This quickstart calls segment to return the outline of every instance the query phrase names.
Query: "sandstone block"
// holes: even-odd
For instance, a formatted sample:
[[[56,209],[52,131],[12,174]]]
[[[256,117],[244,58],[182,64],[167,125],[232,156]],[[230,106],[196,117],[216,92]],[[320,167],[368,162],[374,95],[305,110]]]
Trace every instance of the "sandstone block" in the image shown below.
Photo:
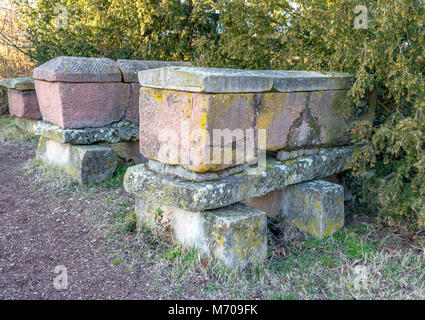
[[[136,198],[136,212],[139,221],[143,221],[162,238],[169,239],[174,242],[190,248],[196,248],[203,253],[214,257],[231,268],[243,268],[249,265],[256,265],[265,260],[267,252],[267,221],[265,213],[242,204],[237,204],[216,210],[192,212],[169,206],[163,205],[154,201],[142,198]]]
[[[123,85],[126,86],[128,91],[128,104],[125,116],[125,120],[130,121],[135,123],[139,123],[139,101],[140,89],[141,87],[139,83],[127,83]]]
[[[344,223],[344,188],[340,185],[320,180],[316,180],[289,186],[279,191],[274,191],[263,196],[249,199],[246,203],[250,206],[266,212],[268,217],[284,219],[310,235],[320,238],[330,235],[343,227]]]
[[[246,143],[249,136],[248,130],[255,132],[266,130],[266,147],[269,151],[301,149],[325,146],[341,146],[349,143],[348,122],[343,113],[343,100],[345,91],[337,90],[329,91],[280,93],[276,92],[236,94],[223,94],[195,93],[142,87],[140,97],[140,114],[141,118],[140,133],[141,152],[148,158],[172,165],[179,165],[188,170],[198,172],[218,171],[255,160],[257,145],[253,144],[252,156],[247,152]],[[234,161],[224,161],[223,154],[214,152],[223,140],[216,140],[213,134],[217,132],[230,132],[230,138],[222,143],[222,152],[230,154]],[[235,158],[241,159],[238,164]]]
[[[35,85],[40,106],[40,110],[44,121],[50,122],[64,128],[72,128],[101,127],[123,119],[126,113],[128,102],[128,87],[123,83],[78,83],[52,82],[36,80]]]
[[[20,118],[24,118],[36,120],[41,119],[41,116],[38,102],[36,92],[33,90],[20,91],[12,89],[8,89],[8,97],[9,111],[11,115]]]
[[[67,173],[74,180],[81,184],[86,184],[92,182],[100,182],[108,178],[112,177],[117,165],[117,159],[116,152],[110,147],[98,145],[84,146],[79,146],[60,143],[56,141],[40,137],[37,153],[37,158],[41,160],[47,164],[60,169]]]
[[[267,150],[288,150],[303,148],[311,148],[319,146],[341,146],[349,143],[348,124],[348,120],[344,115],[344,98],[346,91],[340,90],[330,90],[328,91],[302,92],[282,93],[263,93],[261,97],[261,105],[257,120],[257,129],[266,129],[267,137]]]
[[[147,88],[142,87],[140,93],[140,140],[141,152],[146,158],[172,165],[180,165],[189,170],[198,172],[217,171],[253,161],[256,157],[245,152],[245,142],[247,138],[247,130],[254,132],[255,122],[255,113],[258,108],[259,100],[256,94],[206,94]],[[242,159],[237,162],[233,154],[238,151]],[[228,139],[221,140],[221,134],[225,135],[227,133]],[[213,148],[217,148],[215,153]]]

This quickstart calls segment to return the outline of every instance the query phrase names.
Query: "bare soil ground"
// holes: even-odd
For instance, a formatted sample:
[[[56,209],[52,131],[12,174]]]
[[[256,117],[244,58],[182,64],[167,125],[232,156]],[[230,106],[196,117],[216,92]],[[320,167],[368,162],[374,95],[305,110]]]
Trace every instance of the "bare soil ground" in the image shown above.
[[[139,235],[134,232],[133,199],[122,189],[122,177],[126,167],[121,167],[113,178],[101,184],[85,186],[75,185],[59,172],[48,170],[35,161],[36,139],[18,130],[10,118],[0,118],[0,299],[230,299],[234,298],[255,299],[425,299],[425,284],[424,233],[379,225],[374,217],[354,215],[341,232],[322,240],[311,238],[284,225],[277,226],[283,232],[278,237],[270,232],[268,260],[263,266],[237,273],[223,267],[194,251],[163,244],[144,228]],[[69,278],[67,290],[56,290],[53,283],[55,277],[54,268],[59,265],[66,266]]]

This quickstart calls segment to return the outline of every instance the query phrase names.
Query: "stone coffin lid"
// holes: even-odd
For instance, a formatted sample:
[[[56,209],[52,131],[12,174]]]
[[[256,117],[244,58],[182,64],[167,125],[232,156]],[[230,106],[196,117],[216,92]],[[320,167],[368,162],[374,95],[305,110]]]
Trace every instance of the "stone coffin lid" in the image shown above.
[[[164,68],[147,70],[139,72],[139,81],[142,86],[146,87],[184,91],[212,93],[237,93],[277,91],[284,92],[334,90],[343,90],[351,88],[351,76],[347,74],[337,73],[328,73],[301,71],[281,71],[226,69],[189,67],[168,67]]]
[[[30,90],[34,90],[34,79],[31,77],[22,77],[20,78],[12,78],[0,80],[0,86],[5,87],[9,88],[7,89],[12,89],[20,91]]]
[[[191,66],[190,62],[163,61],[138,60],[130,60],[118,59],[117,62],[122,73],[124,82],[135,83],[139,83],[138,76],[138,72],[144,70],[160,68],[171,66]]]
[[[69,82],[84,83],[115,82],[121,82],[122,76],[118,64],[113,60],[106,58],[69,57],[57,57],[34,69],[33,75],[35,79],[53,82]]]

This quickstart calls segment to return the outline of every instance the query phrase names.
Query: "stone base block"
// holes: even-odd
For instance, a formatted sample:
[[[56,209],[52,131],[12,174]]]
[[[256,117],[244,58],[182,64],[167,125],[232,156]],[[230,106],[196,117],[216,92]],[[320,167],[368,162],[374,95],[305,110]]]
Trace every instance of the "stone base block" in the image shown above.
[[[25,118],[35,120],[41,119],[41,115],[37,98],[36,92],[33,90],[20,91],[12,89],[9,89],[8,92],[9,110],[11,115],[20,118]]]
[[[138,141],[138,125],[128,121],[121,121],[104,127],[94,128],[87,128],[75,129],[63,128],[45,121],[35,121],[27,119],[17,119],[15,121],[17,126],[23,130],[29,131],[35,135],[40,135],[57,141],[61,143],[67,143],[75,145],[89,145],[99,143],[108,143],[115,144],[121,142],[125,142],[129,141],[133,142]]]
[[[128,169],[124,178],[124,187],[126,191],[133,194],[137,197],[154,196],[160,203],[178,207],[190,211],[207,210],[225,207],[232,204],[246,201],[251,198],[263,196],[273,191],[282,190],[287,186],[326,177],[333,174],[345,171],[350,162],[354,146],[331,149],[324,153],[316,155],[300,157],[291,161],[281,162],[273,158],[268,158],[264,170],[260,167],[254,172],[248,170],[225,177],[217,181],[193,182],[165,175],[152,171],[146,164],[134,166]]]
[[[248,205],[265,211],[269,217],[282,217],[289,222],[310,235],[320,238],[330,235],[343,227],[344,223],[344,188],[340,185],[320,180],[316,180],[286,187],[284,190],[272,192],[264,196],[250,199],[247,202]]]
[[[132,161],[136,164],[142,164],[147,162],[147,160],[140,152],[139,143],[140,142],[137,141],[133,142],[122,142],[108,145],[117,153],[118,157],[119,157],[127,161]]]
[[[231,268],[240,268],[260,263],[265,260],[267,252],[267,220],[266,213],[242,204],[235,204],[231,206],[219,209],[207,211],[192,212],[169,206],[165,206],[144,198],[136,198],[136,212],[139,222],[143,221],[162,238],[168,239],[185,247],[196,248],[205,254],[212,256]]]
[[[116,152],[110,147],[98,145],[85,146],[81,146],[59,143],[59,142],[41,137],[39,141],[37,152],[37,158],[48,164],[62,169],[78,182],[82,184],[93,182],[100,182],[108,178],[112,177],[117,165],[117,159]]]

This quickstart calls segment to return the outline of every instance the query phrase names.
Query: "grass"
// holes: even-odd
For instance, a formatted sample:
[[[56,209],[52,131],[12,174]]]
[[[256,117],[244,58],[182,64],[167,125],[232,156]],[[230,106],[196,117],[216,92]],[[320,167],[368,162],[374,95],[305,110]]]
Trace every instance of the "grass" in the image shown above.
[[[36,143],[37,137],[30,133],[22,130],[17,127],[15,123],[15,119],[12,117],[0,117],[0,141],[3,141],[7,140],[20,142],[31,143]]]
[[[169,274],[176,283],[175,292],[176,296],[184,296],[188,289],[183,284],[200,278],[206,279],[202,286],[195,289],[201,296],[211,298],[260,299],[289,300],[304,299],[425,299],[425,261],[423,251],[415,252],[407,248],[389,252],[385,246],[392,243],[393,238],[398,238],[400,234],[389,228],[384,233],[378,224],[364,224],[360,222],[354,222],[334,235],[320,240],[306,236],[301,242],[290,244],[284,257],[273,253],[280,244],[269,239],[269,252],[267,261],[260,267],[246,269],[242,272],[228,269],[212,259],[201,254],[195,250],[165,244],[157,240],[148,228],[142,226],[137,238],[137,246],[143,253],[136,258],[136,264],[144,264],[147,260],[158,274]],[[121,235],[115,238],[119,243],[125,236],[125,228],[119,228],[114,230]]]

